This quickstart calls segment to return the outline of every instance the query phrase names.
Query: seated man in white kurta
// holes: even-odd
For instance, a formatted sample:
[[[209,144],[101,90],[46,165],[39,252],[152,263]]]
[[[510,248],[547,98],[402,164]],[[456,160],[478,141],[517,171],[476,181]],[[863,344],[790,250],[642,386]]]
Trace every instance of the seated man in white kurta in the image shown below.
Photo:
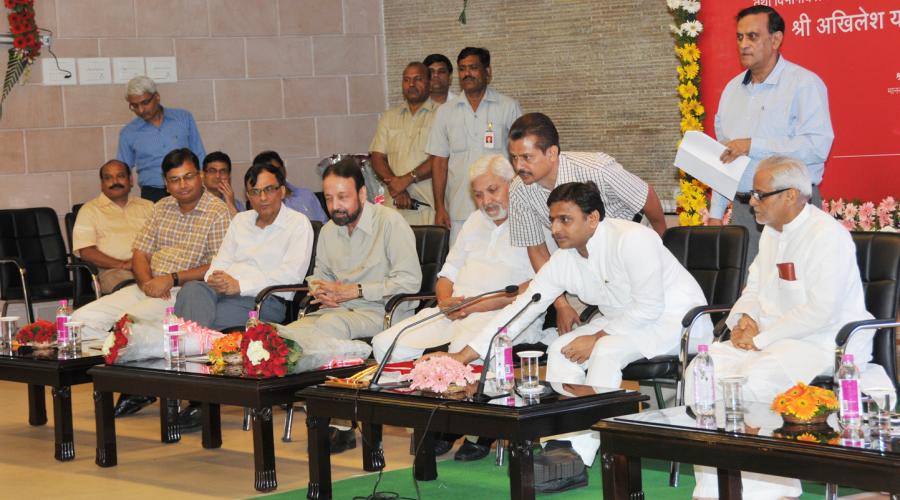
[[[840,328],[848,322],[872,318],[866,309],[854,244],[850,235],[834,218],[808,203],[811,191],[810,176],[804,164],[798,160],[784,157],[772,157],[760,162],[754,177],[750,203],[758,223],[766,225],[761,235],[759,252],[750,267],[746,286],[725,322],[731,329],[731,341],[711,344],[709,352],[714,362],[716,378],[744,375],[747,379],[743,389],[745,399],[766,403],[799,381],[809,384],[816,376],[833,373],[835,338]],[[744,499],[769,499],[801,496],[799,480],[742,472]],[[846,352],[854,355],[856,365],[863,367],[871,359],[873,331],[863,331],[853,336]],[[693,496],[703,498],[717,498],[717,477],[715,468],[695,467],[697,483]],[[688,404],[693,401],[693,381],[688,368],[686,391]],[[868,377],[877,378],[880,366],[871,364],[872,370],[864,371],[862,386]],[[883,387],[892,387],[883,371]]]
[[[622,380],[621,370],[629,363],[640,359],[678,352],[681,318],[690,308],[707,303],[703,293],[695,280],[664,246],[658,235],[651,229],[630,221],[604,218],[604,208],[600,193],[594,183],[573,183],[561,184],[553,190],[548,199],[553,237],[559,248],[535,276],[526,292],[490,320],[478,336],[461,351],[450,355],[463,362],[470,362],[486,354],[492,334],[530,301],[535,293],[540,293],[540,299],[508,327],[510,334],[515,335],[564,292],[576,295],[585,304],[596,305],[601,313],[589,322],[558,338],[548,347],[547,381],[618,388]],[[564,438],[572,444],[561,442],[553,444],[554,453],[567,449],[571,459],[580,458],[573,474],[559,475],[560,471],[550,468],[541,469],[540,457],[535,458],[535,488],[543,492],[557,491],[588,484],[585,466],[592,463],[599,446],[598,434],[587,430]],[[694,339],[700,343],[711,336],[711,323],[706,319],[695,327]]]
[[[411,324],[435,313],[439,310],[453,307],[469,297],[510,285],[519,285],[522,291],[534,274],[525,248],[511,246],[508,225],[509,183],[515,174],[508,160],[499,154],[480,158],[470,166],[469,174],[473,196],[479,209],[468,217],[447,257],[435,287],[438,307],[425,309],[374,337],[372,344],[376,360],[380,363],[386,351],[400,330]],[[515,295],[498,294],[488,296],[454,312],[438,317],[405,331],[398,341],[389,361],[402,361],[419,357],[425,348],[450,343],[450,352],[461,350],[484,326],[495,312],[515,300]],[[532,343],[540,340],[542,320],[537,317],[516,341]]]

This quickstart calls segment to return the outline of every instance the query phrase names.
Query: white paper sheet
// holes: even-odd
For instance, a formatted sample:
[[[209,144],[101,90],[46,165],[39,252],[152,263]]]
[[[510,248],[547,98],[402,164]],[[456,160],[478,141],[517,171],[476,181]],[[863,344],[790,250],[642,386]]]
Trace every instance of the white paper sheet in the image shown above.
[[[674,162],[675,166],[681,169],[710,187],[730,200],[733,200],[740,179],[751,159],[742,155],[729,164],[722,163],[719,159],[726,147],[704,133],[697,131],[687,131],[684,136]]]

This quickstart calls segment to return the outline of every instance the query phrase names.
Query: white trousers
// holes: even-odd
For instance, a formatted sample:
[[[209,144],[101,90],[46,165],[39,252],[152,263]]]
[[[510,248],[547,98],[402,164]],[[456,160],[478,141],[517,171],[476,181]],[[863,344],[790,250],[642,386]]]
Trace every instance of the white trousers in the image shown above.
[[[596,342],[589,359],[586,363],[578,364],[567,359],[560,351],[577,337],[596,333],[603,328],[601,319],[579,327],[564,335],[559,336],[548,348],[546,380],[554,382],[578,384],[609,388],[620,388],[622,381],[622,370],[626,365],[643,357],[635,339],[627,336],[607,335]],[[568,440],[587,466],[591,465],[600,446],[599,433],[592,431],[580,431],[552,437],[556,440]]]
[[[745,376],[747,380],[743,387],[744,400],[766,403],[773,400],[775,396],[798,382],[792,379],[780,360],[784,358],[784,353],[795,352],[798,359],[803,359],[804,363],[819,366],[819,373],[831,373],[834,354],[830,351],[800,340],[788,339],[775,342],[763,351],[748,351],[736,348],[729,342],[714,343],[708,348],[713,361],[716,380],[732,376]],[[746,472],[742,472],[743,497],[747,500],[768,500],[783,497],[799,497],[802,493],[800,481],[796,479]],[[718,498],[718,485],[716,468],[702,466],[694,466],[696,485],[693,496],[703,498]],[[686,403],[690,405],[694,402],[692,366],[688,367],[686,376],[685,395]],[[767,351],[771,348],[779,352],[779,356]],[[803,380],[806,384],[812,380]]]
[[[83,334],[83,339],[104,339],[108,334],[109,329],[126,313],[141,321],[160,321],[164,318],[166,307],[174,306],[179,287],[171,288],[169,299],[152,298],[145,295],[136,284],[122,288],[116,292],[91,302],[73,312],[72,319],[84,323]]]
[[[284,337],[297,341],[304,337],[321,335],[332,338],[349,340],[372,337],[381,330],[383,318],[383,311],[376,309],[356,309],[352,310],[341,307],[337,308],[322,308],[278,329]]]
[[[481,329],[496,312],[492,311],[483,313],[474,313],[464,318],[454,321],[449,319],[445,316],[441,315],[405,331],[399,340],[391,356],[391,362],[404,361],[418,358],[426,348],[434,347],[450,343],[449,352],[456,352],[464,348],[466,344],[480,333]],[[411,324],[438,312],[439,308],[434,307],[424,309],[410,318],[396,323],[373,338],[372,345],[375,358],[380,364],[391,343],[401,330]]]

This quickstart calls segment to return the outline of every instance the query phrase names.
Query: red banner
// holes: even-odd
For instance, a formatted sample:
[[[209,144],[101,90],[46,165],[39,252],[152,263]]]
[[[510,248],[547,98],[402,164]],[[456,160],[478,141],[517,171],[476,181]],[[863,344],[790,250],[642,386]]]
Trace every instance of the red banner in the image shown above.
[[[735,16],[740,9],[755,4],[769,5],[778,11],[785,20],[786,29],[781,51],[785,58],[814,72],[823,79],[828,89],[831,118],[835,136],[821,187],[823,198],[859,199],[876,203],[886,196],[900,197],[900,3],[894,0],[703,0],[700,16],[705,28],[700,38],[702,73],[701,93],[708,113],[704,127],[712,136],[714,129],[714,118],[721,92],[728,81],[743,70],[739,62],[735,37],[736,25]]]

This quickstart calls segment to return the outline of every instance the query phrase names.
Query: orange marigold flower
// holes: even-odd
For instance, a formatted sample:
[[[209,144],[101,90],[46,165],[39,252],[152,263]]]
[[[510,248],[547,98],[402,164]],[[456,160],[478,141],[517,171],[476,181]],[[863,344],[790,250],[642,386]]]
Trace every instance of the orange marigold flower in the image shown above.
[[[814,435],[810,433],[806,432],[797,436],[796,439],[798,441],[818,443],[818,438]]]

